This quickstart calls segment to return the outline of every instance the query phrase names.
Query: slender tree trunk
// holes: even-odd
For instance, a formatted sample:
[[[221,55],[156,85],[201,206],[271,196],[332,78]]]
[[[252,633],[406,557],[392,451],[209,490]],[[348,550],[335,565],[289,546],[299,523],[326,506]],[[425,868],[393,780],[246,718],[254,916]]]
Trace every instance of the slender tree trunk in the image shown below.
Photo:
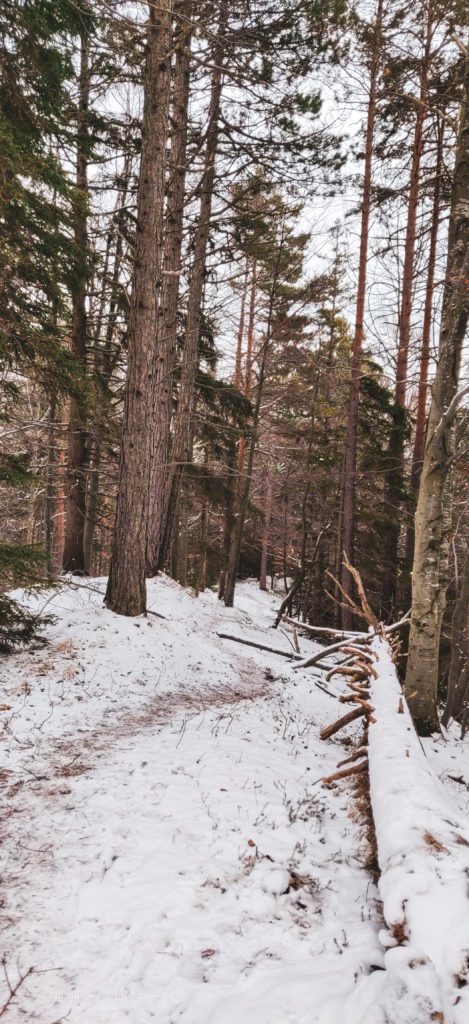
[[[244,381],[242,383],[244,396],[251,399],[252,389],[252,379],[253,359],[254,337],[256,294],[256,263],[254,260],[252,268],[249,311],[247,335],[247,342]],[[243,486],[243,477],[246,449],[246,444],[245,437],[242,435],[239,442],[238,459],[238,497],[241,497]]]
[[[248,279],[249,271],[248,262],[246,259],[246,265],[242,288],[240,316],[238,329],[236,351],[235,361],[234,384],[236,388],[241,389],[242,383],[242,360],[243,344],[245,324],[245,313],[248,285]]]
[[[88,119],[90,80],[89,59],[89,37],[85,32],[81,38],[77,132],[76,181],[78,194],[75,211],[74,237],[81,264],[72,300],[71,350],[83,375],[82,386],[86,375],[87,353],[87,316],[86,309],[88,246],[87,230],[88,212]],[[67,507],[63,559],[63,570],[84,575],[85,567],[83,542],[85,518],[87,452],[87,410],[83,399],[72,396],[70,401],[66,479]]]
[[[199,554],[197,574],[195,585],[195,596],[198,596],[200,592],[204,592],[206,585],[207,556],[208,554],[208,512],[207,499],[204,497],[202,505],[200,517],[200,539]]]
[[[433,299],[441,196],[444,126],[442,119],[438,127],[437,150],[435,172],[435,179],[430,232],[428,261],[423,322],[415,433],[410,484],[412,498],[416,503],[424,450],[430,351],[431,330],[433,315]],[[413,519],[408,527],[406,545],[406,562],[410,573],[412,565],[414,546],[414,524]]]
[[[57,488],[56,514],[55,519],[55,561],[57,566],[61,567],[63,563],[63,556],[65,537],[65,504],[66,498],[64,481],[65,479],[65,460],[63,448],[59,446],[58,451],[58,474],[59,476]]]
[[[228,455],[226,476],[227,484],[227,496],[223,518],[223,536],[221,568],[218,592],[218,599],[222,600],[224,596],[227,566],[228,564],[232,533],[235,521],[235,513],[237,452],[233,441]],[[248,286],[249,268],[247,259],[242,289],[240,315],[237,338],[234,378],[234,386],[241,391],[242,385],[242,354],[245,324],[245,314]]]
[[[173,0],[162,0],[158,6],[150,5],[144,90],[144,103],[141,159],[138,190],[136,246],[129,328],[127,381],[116,514],[109,578],[105,601],[108,607],[121,614],[138,615],[146,611],[146,588],[145,581],[151,447],[150,421],[153,409],[154,355],[159,287],[161,280],[162,244],[170,75],[170,55]]]
[[[454,421],[458,402],[465,391],[458,391],[461,357],[469,316],[469,291],[467,285],[469,277],[469,56],[465,58],[465,79],[452,189],[448,243],[448,253],[443,300],[438,361],[429,416],[415,521],[415,548],[413,565],[412,604],[408,662],[405,686],[407,699],[417,728],[423,735],[439,728],[437,708],[437,689],[441,625],[446,599],[446,581],[443,577],[447,543],[445,513],[445,487],[452,456]]]
[[[215,176],[215,165],[218,146],[221,96],[222,92],[223,67],[228,6],[226,0],[221,0],[218,30],[213,52],[213,66],[204,167],[200,188],[200,208],[194,243],[194,252],[189,292],[184,346],[178,404],[174,420],[171,460],[167,476],[163,538],[159,555],[159,567],[164,564],[170,544],[173,525],[176,515],[184,469],[190,458],[191,427],[195,382],[198,360],[198,348],[202,301]]]
[[[396,607],[399,569],[398,557],[401,519],[402,500],[405,492],[405,451],[407,378],[411,330],[411,321],[414,280],[417,213],[419,199],[421,162],[424,140],[424,127],[427,114],[428,90],[427,84],[428,68],[433,28],[431,6],[427,13],[425,46],[420,69],[420,101],[417,107],[413,138],[403,271],[401,305],[399,321],[399,341],[397,358],[394,415],[388,450],[389,470],[387,475],[385,499],[388,510],[388,521],[385,540],[385,570],[383,578],[382,607],[384,614],[391,618]]]
[[[371,209],[373,147],[376,115],[377,87],[381,60],[381,45],[383,6],[384,0],[378,0],[376,11],[370,67],[369,93],[365,142],[365,158],[362,203],[359,266],[350,387],[344,457],[342,503],[339,542],[341,570],[340,575],[342,585],[347,594],[351,594],[353,582],[351,574],[342,562],[342,554],[344,550],[353,564],[354,553],[358,415],[364,327],[370,213]],[[343,627],[348,629],[351,615],[345,608],[342,612]]]
[[[451,623],[451,658],[449,671],[447,700],[442,722],[446,727],[452,718],[462,722],[466,711],[469,694],[469,549],[467,549],[465,557],[460,589],[455,602]]]
[[[270,475],[267,480],[267,490],[266,494],[264,528],[263,535],[261,559],[260,578],[260,588],[263,592],[267,590],[267,567],[270,537],[270,530],[272,507],[272,480]]]
[[[239,565],[244,528],[249,502],[250,491],[259,424],[262,398],[267,366],[267,360],[272,338],[274,303],[276,292],[276,286],[279,274],[281,250],[280,246],[273,275],[273,280],[270,286],[270,295],[267,319],[265,339],[261,350],[259,371],[248,455],[244,484],[240,500],[238,515],[233,530],[230,547],[230,552],[225,583],[224,602],[226,607],[232,607],[234,603],[234,596]]]
[[[190,81],[191,37],[186,21],[176,31],[176,60],[174,78],[174,94],[171,117],[171,143],[168,172],[168,193],[165,230],[162,291],[158,315],[156,339],[156,366],[152,421],[152,448],[149,487],[149,518],[147,544],[147,574],[154,575],[157,571],[164,526],[167,465],[173,397],[173,377],[176,349],[178,300],[181,265],[187,153],[187,136]],[[190,16],[194,3],[185,3],[178,6]]]
[[[181,501],[180,528],[180,533],[178,549],[178,556],[177,575],[178,581],[185,590],[187,586],[187,571],[188,549],[188,508],[186,499]]]
[[[45,572],[48,577],[52,577],[54,573],[53,541],[54,537],[53,524],[53,514],[55,499],[54,472],[56,460],[55,447],[56,443],[55,430],[57,407],[57,399],[55,390],[52,386],[50,396],[50,403],[48,420],[49,424],[47,450],[46,479],[45,486],[44,515],[44,538],[45,560]]]

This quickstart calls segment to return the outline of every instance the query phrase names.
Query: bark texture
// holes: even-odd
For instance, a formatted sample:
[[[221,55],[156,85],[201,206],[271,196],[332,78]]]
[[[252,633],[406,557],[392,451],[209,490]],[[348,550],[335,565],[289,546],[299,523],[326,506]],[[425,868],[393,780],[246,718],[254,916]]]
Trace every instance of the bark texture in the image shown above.
[[[89,56],[89,36],[85,33],[81,37],[77,131],[76,184],[78,193],[75,212],[74,239],[81,264],[72,301],[71,350],[85,380],[87,357],[87,316],[86,309],[88,240],[87,233],[88,179],[88,118],[90,83]],[[66,482],[66,512],[63,563],[63,570],[81,575],[85,573],[84,537],[85,519],[87,463],[87,422],[86,407],[82,398],[74,396],[70,397],[67,447]]]
[[[425,42],[420,71],[420,88],[415,120],[412,148],[403,271],[395,391],[394,420],[390,438],[388,455],[389,461],[385,499],[387,504],[388,520],[385,542],[385,571],[383,580],[382,601],[383,614],[389,618],[393,616],[397,600],[397,591],[399,571],[399,547],[401,520],[401,510],[405,494],[404,474],[406,426],[406,399],[414,280],[417,214],[420,190],[421,166],[424,142],[424,127],[427,114],[428,94],[428,70],[433,29],[431,5],[427,13]]]
[[[190,79],[191,36],[185,19],[176,31],[176,56],[173,91],[174,95],[171,116],[171,144],[168,173],[168,196],[165,223],[165,234],[161,296],[157,321],[155,375],[153,399],[151,453],[149,485],[149,516],[147,542],[147,574],[154,575],[157,571],[164,524],[167,465],[173,397],[173,379],[177,333],[177,312],[181,266],[187,151],[187,129]],[[188,15],[193,4],[181,5]]]
[[[113,611],[130,616],[141,614],[146,610],[146,588],[145,581],[151,445],[150,421],[153,409],[154,348],[157,320],[158,286],[161,276],[163,220],[169,97],[171,32],[173,0],[163,0],[157,7],[150,5],[149,16],[146,69],[144,79],[144,101],[141,160],[138,191],[136,246],[129,329],[128,366],[116,516],[109,578],[105,602]]]
[[[428,373],[430,357],[430,345],[433,314],[433,298],[440,209],[443,154],[444,123],[441,122],[438,129],[436,167],[430,231],[429,248],[420,359],[415,432],[410,484],[412,497],[415,503],[417,496],[424,451],[428,386]],[[411,520],[408,528],[406,546],[406,561],[410,571],[412,565],[414,542],[414,524]]]
[[[437,708],[437,691],[440,632],[446,597],[446,582],[444,575],[447,543],[445,514],[445,486],[452,456],[454,418],[462,392],[458,392],[461,357],[469,316],[469,59],[465,59],[464,89],[453,179],[448,240],[448,250],[439,345],[439,355],[431,403],[415,521],[415,549],[413,565],[412,606],[408,663],[405,686],[406,696],[417,728],[423,735],[439,728]]]
[[[270,539],[270,530],[272,507],[272,481],[270,477],[267,480],[267,485],[265,505],[264,516],[265,514],[261,556],[260,579],[260,588],[263,592],[267,590],[267,569],[269,549]]]
[[[195,233],[193,262],[190,283],[178,405],[174,420],[171,459],[166,475],[166,492],[163,536],[159,554],[159,566],[164,565],[170,546],[173,527],[176,516],[184,468],[190,460],[191,438],[191,423],[194,399],[195,380],[198,360],[198,347],[204,282],[215,176],[215,167],[219,136],[220,108],[223,81],[224,43],[228,6],[224,0],[221,4],[218,31],[213,50],[213,67],[203,174],[199,188],[200,206],[198,221]]]

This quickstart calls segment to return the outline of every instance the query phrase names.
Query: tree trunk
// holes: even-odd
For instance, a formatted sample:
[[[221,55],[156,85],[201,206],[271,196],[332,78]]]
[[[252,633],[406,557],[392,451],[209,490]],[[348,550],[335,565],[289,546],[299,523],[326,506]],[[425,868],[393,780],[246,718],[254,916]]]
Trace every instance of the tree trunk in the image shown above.
[[[452,455],[452,435],[457,406],[463,392],[458,392],[461,356],[469,314],[469,173],[469,58],[466,55],[464,93],[462,103],[451,198],[447,262],[442,310],[438,361],[431,403],[415,521],[415,550],[413,564],[412,605],[408,663],[405,687],[407,699],[417,728],[424,735],[438,729],[437,692],[440,634],[446,596],[446,581],[442,578],[447,542],[445,516],[445,486]]]
[[[447,701],[442,721],[446,727],[453,718],[463,723],[469,694],[469,547],[466,552],[460,590],[456,600],[451,622],[451,657],[448,681]]]
[[[78,89],[76,178],[77,196],[75,207],[74,237],[80,263],[78,277],[72,299],[71,349],[83,377],[81,387],[85,381],[87,358],[87,324],[86,301],[88,270],[88,243],[87,232],[88,210],[88,118],[90,83],[89,56],[89,38],[86,32],[81,37],[80,66]],[[63,559],[63,570],[78,574],[85,574],[85,566],[83,540],[84,536],[86,489],[87,448],[87,413],[83,398],[71,396],[69,413],[66,480],[66,517]]]
[[[181,586],[186,590],[187,584],[187,572],[188,550],[188,510],[187,501],[185,498],[181,503],[180,532],[178,551],[177,578]]]
[[[200,188],[200,208],[194,243],[194,252],[189,292],[184,346],[178,404],[175,417],[170,467],[167,476],[163,538],[159,554],[159,567],[164,564],[170,544],[173,525],[176,515],[184,469],[190,458],[191,427],[195,380],[198,362],[198,348],[202,301],[215,176],[215,166],[219,135],[220,108],[222,88],[224,53],[228,6],[226,0],[221,1],[218,31],[213,51],[213,66],[204,167]]]
[[[340,563],[340,575],[342,586],[347,594],[351,594],[353,582],[351,574],[342,562],[342,554],[344,550],[353,564],[354,552],[356,490],[357,435],[361,369],[364,328],[364,318],[366,291],[369,226],[371,203],[373,143],[376,115],[376,103],[377,87],[381,56],[381,43],[383,4],[384,0],[378,0],[375,19],[370,69],[369,93],[365,142],[365,157],[362,204],[359,265],[352,361],[344,457],[342,503],[340,518],[341,528],[339,535]],[[343,624],[347,629],[351,621],[350,610],[342,609]]]
[[[417,213],[420,189],[420,173],[424,139],[424,127],[427,114],[428,93],[427,78],[433,27],[431,5],[427,13],[425,46],[420,69],[420,91],[415,120],[410,177],[399,327],[399,337],[396,372],[394,415],[388,450],[389,466],[386,483],[385,496],[388,512],[388,522],[385,539],[385,571],[383,579],[382,600],[383,613],[389,618],[393,616],[397,600],[398,572],[398,557],[402,502],[405,491],[405,451],[407,378],[411,328],[411,321],[415,259]]]
[[[429,250],[422,333],[415,433],[410,484],[413,501],[416,502],[424,451],[430,348],[431,329],[433,316],[433,297],[440,208],[443,153],[444,123],[441,119],[438,127],[437,150],[429,245]],[[406,562],[410,573],[412,565],[414,546],[414,524],[412,520],[408,527],[406,545]]]
[[[44,538],[45,560],[45,572],[48,577],[52,577],[54,573],[53,533],[53,513],[55,496],[54,477],[54,469],[56,460],[55,447],[56,443],[55,430],[57,407],[57,398],[55,388],[52,386],[50,394],[50,403],[48,419],[49,425],[48,435],[45,492],[44,507]]]
[[[223,536],[220,578],[218,592],[218,599],[222,600],[224,596],[227,566],[228,564],[232,533],[235,521],[235,513],[237,453],[234,441],[232,441],[228,456],[226,472],[227,486],[227,496],[223,518]],[[242,390],[242,351],[245,323],[245,314],[248,286],[249,267],[247,259],[242,289],[240,315],[237,338],[234,378],[234,384],[237,389]]]
[[[234,603],[234,597],[245,521],[248,508],[250,491],[259,424],[262,398],[267,366],[267,359],[272,336],[274,301],[277,280],[279,274],[281,249],[280,247],[274,272],[274,278],[270,286],[270,295],[265,338],[261,352],[256,398],[253,414],[253,418],[246,470],[237,519],[235,523],[231,539],[229,559],[226,574],[224,598],[225,607],[232,607]],[[253,289],[255,283],[253,278]]]
[[[247,398],[251,399],[252,389],[252,379],[254,336],[256,293],[256,261],[254,261],[252,269],[247,338],[246,358],[244,379],[241,380],[243,393]],[[244,435],[241,435],[239,443],[238,456],[238,496],[240,499],[243,489],[243,477],[246,449],[246,441]]]
[[[178,298],[181,267],[187,152],[188,109],[190,86],[191,33],[184,19],[176,35],[176,60],[174,78],[174,94],[171,117],[171,147],[169,156],[167,209],[166,213],[162,289],[157,323],[155,380],[152,421],[152,446],[149,488],[149,517],[147,543],[147,573],[152,576],[157,572],[164,525],[166,478],[173,396],[173,376],[176,350]],[[182,7],[190,14],[193,3],[183,3]]]
[[[267,489],[265,507],[265,514],[261,557],[260,580],[260,590],[267,591],[267,567],[270,537],[270,529],[272,506],[272,481],[269,475],[267,482]]]
[[[95,371],[96,381],[100,388],[100,409],[94,425],[94,434],[92,442],[86,494],[86,514],[84,532],[84,552],[85,570],[89,574],[92,560],[93,543],[96,526],[99,495],[102,448],[106,418],[109,413],[110,399],[109,386],[119,351],[113,340],[118,319],[120,278],[123,254],[123,235],[130,174],[130,158],[126,156],[121,178],[121,190],[116,206],[106,248],[108,267],[110,261],[113,238],[115,233],[115,247],[110,290],[108,313],[103,341],[101,335],[104,318],[105,298],[103,294],[96,334],[95,347]],[[109,275],[106,274],[105,286]]]
[[[162,244],[169,96],[171,31],[173,0],[162,0],[157,8],[150,4],[145,76],[141,159],[138,190],[136,246],[129,329],[127,380],[116,513],[109,578],[105,601],[108,607],[120,614],[137,615],[146,611],[146,590],[145,579],[151,445],[150,422],[153,408],[154,354],[159,286],[161,282]]]

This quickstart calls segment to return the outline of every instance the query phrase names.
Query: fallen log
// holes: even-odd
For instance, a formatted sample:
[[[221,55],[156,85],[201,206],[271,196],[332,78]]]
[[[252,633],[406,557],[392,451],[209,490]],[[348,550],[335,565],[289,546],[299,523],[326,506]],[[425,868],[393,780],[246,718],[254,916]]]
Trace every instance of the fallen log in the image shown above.
[[[366,709],[362,707],[358,707],[322,729],[320,733],[320,738],[324,741],[358,718],[363,717],[366,713]]]
[[[452,802],[451,796],[431,769],[413,725],[407,704],[401,690],[389,645],[382,639],[374,642],[373,649],[379,658],[379,679],[370,681],[371,698],[377,709],[376,720],[369,719],[368,748],[371,805],[376,834],[378,859],[381,872],[378,884],[387,932],[381,932],[385,949],[382,989],[379,995],[379,1005],[387,1019],[396,1021],[395,1006],[401,1007],[400,1021],[439,1021],[445,1024],[467,1024],[469,1017],[469,898],[467,883],[469,872],[469,829],[467,819]],[[364,1018],[364,1024],[374,1024],[377,1015],[371,1011]]]

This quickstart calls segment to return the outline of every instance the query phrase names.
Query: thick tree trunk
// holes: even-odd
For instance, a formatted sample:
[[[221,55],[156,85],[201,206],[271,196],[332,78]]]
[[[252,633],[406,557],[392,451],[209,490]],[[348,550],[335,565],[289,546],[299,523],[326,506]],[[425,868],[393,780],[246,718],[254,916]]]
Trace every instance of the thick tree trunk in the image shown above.
[[[157,7],[150,5],[146,65],[144,83],[144,102],[141,163],[139,177],[135,261],[129,326],[128,367],[116,516],[109,578],[105,601],[108,607],[121,614],[138,615],[146,611],[146,589],[145,580],[151,446],[150,422],[153,409],[154,343],[156,333],[159,286],[161,279],[162,245],[169,96],[171,31],[173,0],[163,0]]]
[[[393,617],[396,605],[399,567],[398,562],[402,502],[405,491],[405,449],[407,380],[410,340],[415,258],[417,213],[420,189],[420,173],[424,139],[424,127],[427,114],[428,93],[427,78],[433,27],[431,6],[427,13],[425,46],[420,71],[420,92],[415,121],[412,150],[405,244],[396,374],[394,420],[388,449],[389,469],[387,476],[385,498],[388,514],[385,542],[385,568],[381,601],[383,614],[389,618]]]
[[[272,507],[272,480],[269,475],[267,482],[266,500],[264,514],[264,526],[261,557],[260,578],[260,588],[263,592],[267,590],[267,568],[269,548],[270,538],[270,531]]]
[[[446,583],[443,574],[447,542],[445,516],[445,486],[452,455],[452,434],[457,405],[462,393],[458,391],[461,357],[469,316],[469,148],[469,56],[465,62],[465,81],[452,189],[447,262],[440,334],[439,355],[430,410],[415,522],[415,549],[413,565],[412,604],[408,663],[405,687],[407,699],[418,730],[425,735],[438,728],[437,693],[440,632],[446,597]]]
[[[87,360],[87,317],[86,308],[88,247],[87,228],[88,180],[88,117],[90,82],[89,57],[89,39],[87,34],[83,34],[81,40],[77,126],[76,182],[78,194],[75,213],[74,238],[81,264],[72,300],[71,350],[85,379]],[[68,434],[66,480],[66,519],[63,558],[63,570],[84,575],[85,567],[83,540],[84,536],[86,491],[87,450],[87,415],[84,401],[73,395],[70,399]]]
[[[177,314],[182,248],[187,150],[187,135],[190,82],[191,36],[185,18],[176,32],[176,60],[174,76],[174,95],[171,116],[171,143],[168,172],[168,193],[165,228],[162,290],[157,322],[155,380],[153,399],[151,463],[149,485],[149,517],[147,541],[147,574],[153,575],[157,572],[164,525],[167,465],[173,397],[173,379],[177,334]],[[193,3],[185,3],[178,7],[189,16]]]
[[[447,701],[442,721],[445,726],[454,718],[462,723],[467,712],[469,693],[469,548],[466,552],[460,590],[456,599],[451,622],[451,657],[448,681]]]
[[[357,445],[358,416],[364,325],[370,211],[371,211],[372,169],[374,133],[376,116],[376,105],[377,87],[381,58],[381,44],[383,0],[378,0],[376,11],[370,67],[369,92],[365,145],[365,157],[362,202],[359,264],[351,374],[344,456],[341,519],[341,529],[339,533],[340,565],[340,576],[342,585],[346,593],[351,594],[353,582],[352,577],[342,560],[343,550],[353,564],[354,554]],[[351,621],[351,613],[343,608],[341,616],[346,629]]]
[[[198,348],[202,301],[215,176],[215,166],[219,135],[220,106],[221,100],[225,43],[224,39],[227,21],[228,6],[226,0],[222,0],[217,35],[213,51],[213,68],[203,175],[200,185],[200,208],[194,243],[194,251],[188,301],[185,336],[178,404],[174,420],[171,460],[167,474],[163,536],[158,561],[160,568],[164,564],[170,545],[173,526],[176,515],[184,469],[190,458],[191,425],[195,382],[198,360]]]

